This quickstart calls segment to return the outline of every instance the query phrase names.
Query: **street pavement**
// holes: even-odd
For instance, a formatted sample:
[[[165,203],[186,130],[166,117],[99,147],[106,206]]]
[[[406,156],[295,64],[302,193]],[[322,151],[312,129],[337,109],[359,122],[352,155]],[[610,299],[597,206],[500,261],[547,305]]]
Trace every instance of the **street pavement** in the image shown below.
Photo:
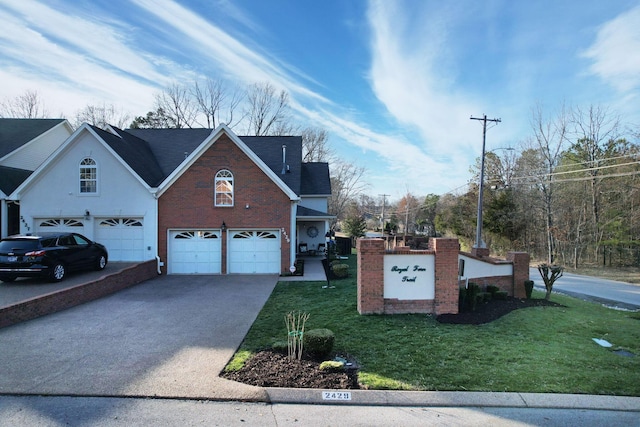
[[[555,292],[564,293],[578,298],[601,303],[608,306],[631,310],[640,310],[640,285],[604,279],[596,277],[584,276],[569,273],[565,273],[554,283],[553,290]],[[530,268],[530,280],[534,280],[534,288],[545,291],[544,283],[537,268]]]
[[[278,276],[161,276],[101,299],[60,312],[0,329],[0,426],[208,425],[394,425],[640,425],[640,397],[510,393],[438,392],[417,392],[370,390],[351,390],[343,400],[335,401],[321,390],[260,388],[222,379],[218,375],[237,349],[278,280]],[[305,279],[323,280],[322,267],[318,260],[305,265]],[[290,286],[305,286],[294,282]]]

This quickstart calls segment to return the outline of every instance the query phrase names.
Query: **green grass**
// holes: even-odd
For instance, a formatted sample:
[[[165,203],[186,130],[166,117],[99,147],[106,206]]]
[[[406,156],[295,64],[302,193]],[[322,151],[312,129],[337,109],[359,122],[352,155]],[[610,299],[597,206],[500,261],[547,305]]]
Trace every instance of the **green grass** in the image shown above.
[[[354,356],[361,366],[360,381],[363,387],[373,389],[438,390],[578,393],[640,396],[640,319],[638,313],[617,311],[569,297],[553,294],[552,300],[567,307],[538,307],[517,310],[492,323],[479,326],[440,324],[430,315],[359,315],[357,311],[355,255],[348,262],[351,268],[351,277],[330,283],[336,288],[322,288],[327,282],[280,282],[248,333],[230,369],[237,369],[250,354],[269,347],[275,342],[286,340],[287,333],[284,318],[289,311],[299,310],[311,313],[305,329],[328,328],[335,333],[335,350]],[[612,349],[603,348],[593,342],[591,338],[603,338],[615,345]],[[624,349],[639,356],[631,358],[616,355],[611,350]],[[535,291],[533,298],[542,298],[544,293]]]

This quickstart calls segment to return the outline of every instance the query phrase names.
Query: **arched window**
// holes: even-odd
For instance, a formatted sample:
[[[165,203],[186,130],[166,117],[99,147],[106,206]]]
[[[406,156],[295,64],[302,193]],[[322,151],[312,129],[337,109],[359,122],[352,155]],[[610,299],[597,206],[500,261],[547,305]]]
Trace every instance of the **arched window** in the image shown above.
[[[97,163],[91,158],[84,158],[80,163],[79,169],[80,183],[80,194],[93,194],[97,193]]]
[[[220,170],[215,177],[215,206],[233,206],[234,202],[233,183],[233,174],[228,170]]]

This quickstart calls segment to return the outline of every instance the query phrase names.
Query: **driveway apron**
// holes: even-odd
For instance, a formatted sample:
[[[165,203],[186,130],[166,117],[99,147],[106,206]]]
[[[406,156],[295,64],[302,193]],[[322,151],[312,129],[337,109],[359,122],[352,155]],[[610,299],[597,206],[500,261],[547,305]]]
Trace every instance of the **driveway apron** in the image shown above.
[[[275,275],[161,276],[105,298],[0,330],[0,393],[102,396],[147,396],[195,398],[265,400],[264,391],[260,388],[221,379],[217,376],[237,349],[279,279]]]

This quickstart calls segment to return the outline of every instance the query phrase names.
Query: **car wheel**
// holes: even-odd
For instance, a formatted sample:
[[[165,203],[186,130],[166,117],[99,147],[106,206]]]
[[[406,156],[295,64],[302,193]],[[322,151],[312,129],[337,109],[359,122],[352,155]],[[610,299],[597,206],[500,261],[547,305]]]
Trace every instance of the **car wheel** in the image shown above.
[[[57,282],[63,280],[66,274],[66,270],[64,265],[61,263],[56,263],[53,267],[50,274],[50,279],[53,281]]]
[[[95,268],[97,271],[102,270],[106,267],[107,263],[107,259],[105,255],[100,255],[96,263]]]
[[[16,280],[16,276],[2,276],[1,278],[0,276],[0,281],[10,283],[10,282],[14,282]]]

